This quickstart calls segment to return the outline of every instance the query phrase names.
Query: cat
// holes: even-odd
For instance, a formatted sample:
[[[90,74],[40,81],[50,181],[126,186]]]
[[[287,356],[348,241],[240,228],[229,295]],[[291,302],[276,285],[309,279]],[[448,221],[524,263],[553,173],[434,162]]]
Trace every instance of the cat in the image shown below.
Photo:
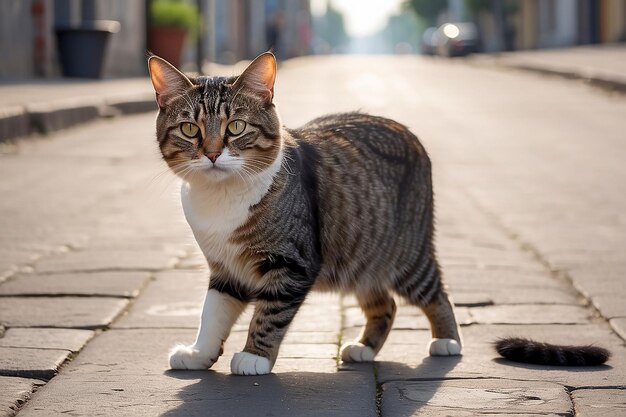
[[[354,294],[367,319],[359,339],[343,345],[340,353],[342,361],[372,362],[388,336],[396,311],[393,294],[422,309],[431,325],[430,355],[451,356],[461,354],[461,340],[452,305],[444,287],[434,245],[434,211],[430,160],[422,144],[405,126],[388,119],[360,113],[334,114],[318,118],[298,129],[283,128],[273,100],[277,66],[274,56],[269,51],[258,56],[238,77],[187,77],[162,58],[152,55],[147,62],[159,109],[156,125],[157,138],[162,157],[174,173],[182,178],[181,197],[184,214],[208,263],[211,275],[195,343],[175,346],[170,353],[169,364],[172,369],[209,369],[218,359],[232,327],[248,303],[254,302],[255,306],[245,347],[231,359],[232,374],[259,375],[272,372],[283,336],[310,290],[331,290]]]

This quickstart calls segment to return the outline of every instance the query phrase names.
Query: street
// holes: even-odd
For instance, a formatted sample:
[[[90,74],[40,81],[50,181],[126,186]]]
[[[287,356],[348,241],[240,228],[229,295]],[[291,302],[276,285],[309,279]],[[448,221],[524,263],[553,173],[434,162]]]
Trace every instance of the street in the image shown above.
[[[207,372],[167,371],[167,352],[176,342],[191,343],[209,275],[181,212],[177,180],[160,159],[154,135],[154,113],[103,120],[0,148],[0,324],[7,328],[0,345],[0,405],[14,401],[17,393],[38,388],[17,416],[88,415],[244,416],[248,415],[323,416],[383,416],[501,414],[626,415],[626,284],[626,192],[626,98],[574,81],[455,60],[410,56],[332,56],[297,58],[280,64],[274,97],[284,124],[292,128],[325,113],[359,110],[394,119],[410,127],[427,149],[433,160],[438,252],[464,340],[463,357],[438,358],[426,356],[430,332],[425,316],[410,306],[400,305],[393,330],[374,364],[337,364],[338,345],[357,336],[364,321],[355,299],[334,294],[315,294],[309,298],[290,329],[272,375],[260,377],[229,376],[229,359],[244,346],[250,314],[245,312],[226,345],[224,356]],[[496,338],[513,334],[559,344],[593,344],[609,348],[614,353],[606,366],[577,369],[521,365],[498,359],[491,345]],[[12,415],[0,407],[0,416]]]

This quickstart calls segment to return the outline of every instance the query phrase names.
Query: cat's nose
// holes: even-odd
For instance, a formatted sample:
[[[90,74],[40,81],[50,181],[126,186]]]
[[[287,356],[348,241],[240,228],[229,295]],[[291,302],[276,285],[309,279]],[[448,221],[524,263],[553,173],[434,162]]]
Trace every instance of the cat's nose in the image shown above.
[[[206,156],[214,163],[221,154],[221,152],[208,152],[210,153],[206,153]]]

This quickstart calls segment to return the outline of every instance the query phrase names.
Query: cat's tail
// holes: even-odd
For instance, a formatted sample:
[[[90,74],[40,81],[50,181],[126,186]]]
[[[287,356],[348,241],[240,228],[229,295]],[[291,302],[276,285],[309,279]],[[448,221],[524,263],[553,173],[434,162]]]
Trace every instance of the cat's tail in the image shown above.
[[[497,340],[494,344],[497,352],[503,357],[512,361],[525,363],[558,366],[590,366],[603,364],[610,358],[611,352],[604,348],[593,346],[564,346],[538,342],[528,339],[522,338],[508,337]]]

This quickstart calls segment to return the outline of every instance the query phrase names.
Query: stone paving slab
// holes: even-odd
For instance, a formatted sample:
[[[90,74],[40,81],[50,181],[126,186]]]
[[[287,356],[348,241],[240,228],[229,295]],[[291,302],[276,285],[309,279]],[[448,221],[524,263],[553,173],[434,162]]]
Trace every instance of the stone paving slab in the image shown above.
[[[576,416],[583,417],[626,416],[626,388],[620,389],[582,389],[574,390],[571,394],[574,405]]]
[[[382,382],[404,379],[497,378],[515,379],[522,381],[548,381],[575,387],[607,387],[626,384],[626,350],[622,341],[608,328],[599,324],[581,325],[473,325],[461,329],[463,344],[463,356],[454,358],[427,357],[427,344],[430,339],[430,332],[417,330],[407,331],[391,331],[388,340],[377,357],[379,363],[378,379]],[[495,351],[492,344],[496,339],[506,336],[529,337],[539,341],[564,344],[593,344],[606,347],[614,354],[605,366],[575,368],[559,367],[548,367],[515,363],[500,358]]]
[[[0,308],[0,322],[8,327],[49,327],[80,328],[87,329],[102,328],[110,324],[119,313],[128,305],[128,299],[93,297],[7,297],[1,299]]]
[[[498,379],[474,379],[470,380],[438,381],[401,381],[382,384],[383,390],[381,412],[381,417],[440,416],[503,415],[570,415],[573,409],[571,401],[565,388],[557,384],[528,381],[523,382]]]
[[[94,273],[77,273],[45,274],[41,275],[33,274],[15,276],[10,280],[0,285],[0,295],[19,295],[23,296],[34,295],[90,295],[124,297],[134,297],[138,295],[139,291],[146,283],[150,277],[149,273],[141,272],[96,272]]]
[[[157,273],[142,293],[141,297],[137,300],[130,311],[112,326],[116,328],[197,328],[203,301],[208,286],[209,276],[209,271],[181,271],[177,270]]]
[[[304,416],[375,417],[375,386],[373,377],[354,372],[323,373],[295,372],[254,377],[233,376],[209,371],[184,371],[180,372],[165,372],[161,375],[125,375],[114,380],[82,376],[73,379],[63,376],[57,377],[39,392],[20,412],[20,417],[73,415],[134,417],[141,416],[188,417],[200,416],[247,417],[251,415],[277,416],[282,415]],[[358,401],[346,401],[346,398],[358,398]]]
[[[117,251],[113,250],[107,251],[87,251],[81,251],[69,252],[59,256],[43,258],[35,263],[34,268],[36,272],[43,273],[77,272],[100,271],[141,270],[154,271],[168,269],[174,267],[177,262],[177,258],[161,251]]]
[[[485,292],[455,292],[452,301],[455,306],[462,307],[469,307],[491,305],[495,304],[494,298],[489,294]]]
[[[481,270],[475,270],[464,268],[457,268],[449,267],[443,269],[444,278],[444,282],[456,291],[485,291],[489,293],[504,286],[511,290],[522,290],[520,289],[534,290],[551,289],[564,291],[563,283],[551,278],[545,271],[539,272],[530,272],[517,270],[507,271]]]
[[[0,347],[47,349],[61,349],[73,352],[78,352],[94,335],[94,331],[89,330],[69,329],[47,328],[12,328],[7,330],[0,339]]]
[[[583,307],[572,305],[543,305],[539,308],[534,305],[496,305],[494,306],[477,307],[471,309],[470,313],[475,323],[484,324],[580,324],[587,323],[590,315],[589,311]]]
[[[17,348],[7,347],[0,347],[0,375],[7,376],[14,376],[47,380],[51,379],[57,372],[61,364],[70,356],[71,352],[66,350],[50,349]]]
[[[155,415],[178,416],[214,415],[219,416],[245,416],[262,409],[264,415],[343,416],[376,416],[375,403],[376,389],[371,366],[337,372],[332,360],[300,359],[279,359],[272,375],[260,377],[240,377],[230,375],[218,368],[214,371],[168,371],[166,358],[169,348],[178,341],[192,339],[195,333],[191,330],[147,329],[109,330],[90,343],[72,363],[37,394],[20,413],[20,417],[65,415],[70,412],[79,415],[104,415],[127,416]],[[240,341],[228,339],[224,356],[216,364],[227,368],[234,346]],[[360,400],[346,402],[347,398]],[[245,404],[255,405],[253,410]]]
[[[27,401],[33,391],[38,387],[44,384],[44,382],[39,380],[14,377],[6,377],[0,376],[0,417],[13,417],[15,413],[23,403]]]
[[[477,292],[457,289],[455,285],[449,285],[449,292],[455,305],[467,305],[471,307],[493,304],[579,304],[579,298],[571,291],[565,289],[551,288],[536,288],[524,286],[504,288],[500,285],[489,290],[488,296],[481,292]],[[477,291],[486,291],[486,289],[482,289]]]

